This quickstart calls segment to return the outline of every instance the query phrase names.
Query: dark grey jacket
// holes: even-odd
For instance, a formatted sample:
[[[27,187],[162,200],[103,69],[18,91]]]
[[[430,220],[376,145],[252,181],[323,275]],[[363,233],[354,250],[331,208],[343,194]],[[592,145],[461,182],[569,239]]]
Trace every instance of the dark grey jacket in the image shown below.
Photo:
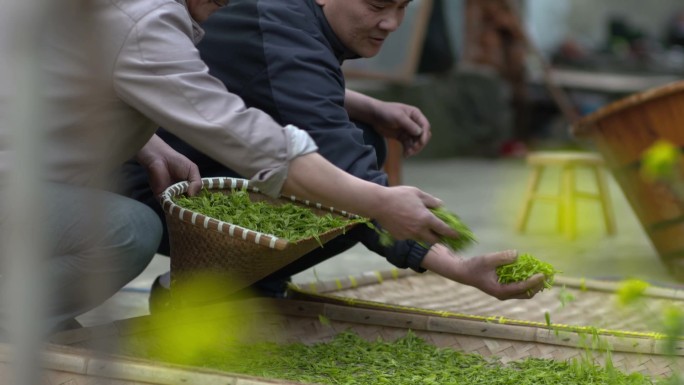
[[[229,90],[243,98],[247,105],[265,111],[281,124],[292,124],[307,131],[318,145],[320,154],[339,167],[360,178],[383,185],[387,185],[387,176],[378,166],[378,156],[375,149],[364,136],[364,131],[351,121],[344,107],[345,82],[341,68],[342,61],[358,56],[344,47],[330,27],[320,7],[312,0],[231,0],[229,4],[214,14],[202,25],[206,33],[198,47],[212,74],[224,82]],[[410,267],[417,270],[427,250],[412,241],[398,242],[390,247],[381,247],[376,233],[368,228],[359,240],[370,249],[384,256],[397,267]]]

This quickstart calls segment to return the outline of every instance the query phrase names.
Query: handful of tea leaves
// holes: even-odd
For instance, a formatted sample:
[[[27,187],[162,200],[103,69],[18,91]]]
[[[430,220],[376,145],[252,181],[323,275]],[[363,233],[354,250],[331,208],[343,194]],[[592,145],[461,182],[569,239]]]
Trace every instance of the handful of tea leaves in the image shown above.
[[[366,218],[346,218],[328,213],[322,216],[317,215],[307,207],[290,203],[275,205],[265,201],[252,201],[247,190],[233,190],[229,195],[204,189],[195,196],[178,196],[173,198],[174,203],[186,209],[226,222],[258,232],[274,235],[292,242],[311,237],[319,240],[319,235],[336,228],[343,227],[351,224],[368,222]]]
[[[462,250],[472,245],[476,240],[473,232],[457,215],[441,207],[430,209],[433,214],[449,226],[459,234],[457,238],[441,237],[440,242],[454,251]],[[372,223],[368,222],[368,226],[375,229],[380,235],[380,243],[385,246],[391,245],[394,241],[393,237],[386,231],[373,226]],[[421,245],[426,246],[423,242]]]
[[[504,284],[524,281],[536,274],[541,273],[545,275],[544,284],[544,288],[551,288],[553,283],[555,274],[559,272],[550,264],[539,260],[530,254],[524,253],[519,255],[516,261],[510,264],[504,265],[497,267],[496,272],[498,276],[498,282]]]

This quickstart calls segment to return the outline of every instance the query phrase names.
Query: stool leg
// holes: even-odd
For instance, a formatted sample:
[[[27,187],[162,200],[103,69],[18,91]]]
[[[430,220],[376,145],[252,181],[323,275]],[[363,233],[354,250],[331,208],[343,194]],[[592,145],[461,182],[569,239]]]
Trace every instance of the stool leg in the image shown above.
[[[519,215],[516,228],[518,232],[524,232],[527,224],[535,196],[544,168],[543,166],[535,166],[528,180],[528,184],[524,199],[522,208]]]
[[[567,226],[565,222],[566,212],[566,203],[564,193],[566,190],[565,183],[566,183],[564,175],[564,168],[561,168],[559,172],[559,180],[557,200],[557,231],[560,233],[564,233]]]
[[[606,172],[599,166],[594,166],[593,169],[598,189],[600,202],[604,216],[607,235],[614,235],[616,232],[616,227],[615,218],[607,182]]]
[[[576,192],[575,183],[575,171],[574,166],[570,165],[571,166],[565,166],[562,171],[563,188],[561,192],[561,198],[563,205],[564,228],[566,234],[569,239],[575,239],[576,235],[576,219],[575,190]]]

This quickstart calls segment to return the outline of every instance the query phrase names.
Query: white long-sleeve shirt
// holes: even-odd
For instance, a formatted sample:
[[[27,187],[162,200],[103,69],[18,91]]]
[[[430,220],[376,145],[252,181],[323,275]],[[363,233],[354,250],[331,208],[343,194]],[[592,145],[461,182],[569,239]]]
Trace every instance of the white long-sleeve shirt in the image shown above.
[[[289,162],[296,157],[317,150],[312,140],[304,131],[291,127],[285,128],[277,124],[266,113],[246,107],[240,98],[228,92],[222,83],[208,74],[208,70],[194,46],[198,31],[183,2],[171,0],[95,0],[85,19],[71,25],[63,23],[47,28],[45,57],[41,59],[47,69],[43,80],[47,118],[47,142],[43,156],[47,165],[47,176],[49,180],[90,186],[131,157],[148,141],[158,126],[162,126],[203,152],[256,182],[264,192],[275,196],[280,190],[287,174]]]

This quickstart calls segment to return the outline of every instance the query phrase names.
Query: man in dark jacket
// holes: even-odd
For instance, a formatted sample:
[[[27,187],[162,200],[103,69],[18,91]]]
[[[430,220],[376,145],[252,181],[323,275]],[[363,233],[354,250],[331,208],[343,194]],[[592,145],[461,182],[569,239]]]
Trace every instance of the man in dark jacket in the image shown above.
[[[418,108],[398,103],[386,103],[346,89],[341,65],[345,59],[376,56],[387,37],[400,26],[409,0],[231,0],[228,6],[216,13],[203,25],[207,34],[198,47],[212,74],[224,82],[231,91],[241,96],[247,105],[265,111],[281,124],[293,124],[306,130],[318,145],[320,154],[342,169],[358,177],[383,185],[387,185],[387,176],[381,169],[385,154],[384,136],[397,139],[403,144],[405,156],[415,154],[425,146],[430,137],[430,125]],[[499,265],[515,259],[515,252],[496,253],[476,258],[460,259],[443,246],[435,245],[428,249],[411,240],[398,241],[386,246],[381,244],[377,232],[364,226],[359,227],[312,252],[257,284],[257,288],[276,294],[283,291],[289,277],[345,250],[360,242],[398,267],[419,271],[432,270],[444,276],[476,287],[498,298],[526,298],[529,288],[539,288],[539,277],[516,287],[498,284],[494,270]],[[162,130],[159,134],[176,149],[197,163],[203,176],[231,176],[236,174]],[[143,190],[135,193],[140,200],[152,197]]]

